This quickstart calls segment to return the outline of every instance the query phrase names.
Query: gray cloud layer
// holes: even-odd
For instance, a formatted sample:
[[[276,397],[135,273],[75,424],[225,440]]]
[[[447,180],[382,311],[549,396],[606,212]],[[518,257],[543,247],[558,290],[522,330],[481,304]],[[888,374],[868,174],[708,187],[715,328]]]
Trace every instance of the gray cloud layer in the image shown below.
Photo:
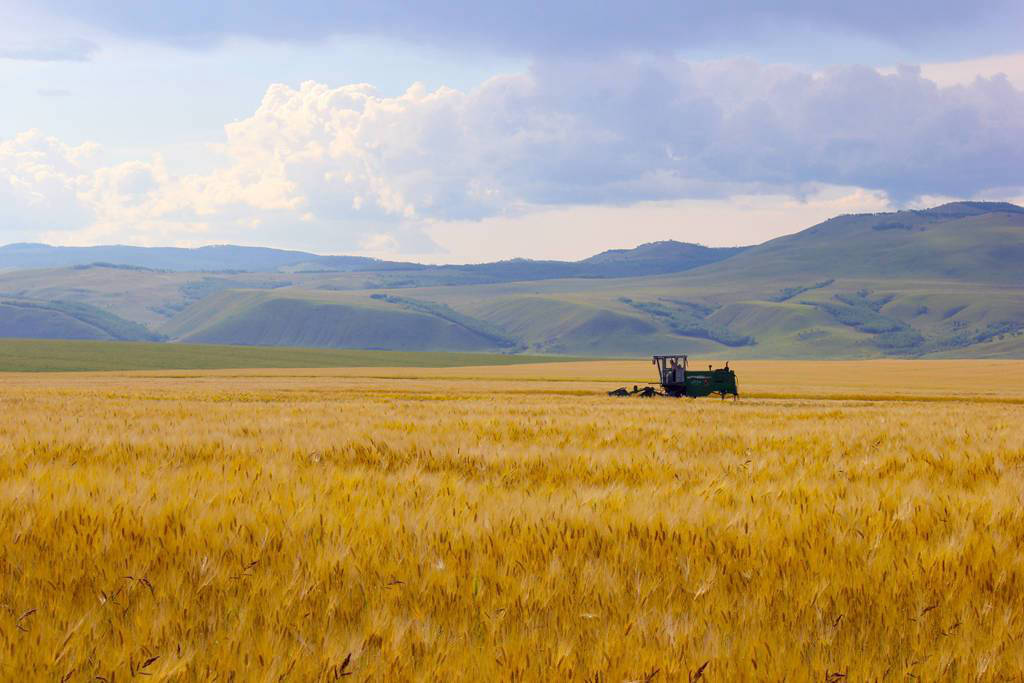
[[[133,37],[199,45],[212,43],[229,34],[284,40],[306,40],[341,34],[371,34],[459,47],[469,44],[527,53],[605,53],[609,51],[655,51],[727,43],[735,45],[766,39],[777,32],[804,29],[851,34],[915,49],[917,54],[939,55],[988,53],[1019,48],[1019,33],[1024,14],[1020,0],[937,0],[924,4],[916,0],[860,0],[856,2],[823,2],[816,0],[709,2],[702,0],[648,0],[628,3],[617,0],[561,0],[554,2],[480,2],[476,0],[376,0],[372,2],[339,3],[333,0],[297,0],[287,3],[271,0],[182,0],[173,3],[138,0],[49,0],[47,4],[54,12]]]

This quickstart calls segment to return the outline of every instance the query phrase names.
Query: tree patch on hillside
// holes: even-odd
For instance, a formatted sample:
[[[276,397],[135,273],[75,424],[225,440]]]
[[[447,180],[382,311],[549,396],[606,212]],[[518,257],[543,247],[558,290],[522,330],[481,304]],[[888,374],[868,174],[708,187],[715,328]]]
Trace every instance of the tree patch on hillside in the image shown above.
[[[201,280],[189,281],[180,286],[179,290],[186,299],[195,301],[215,293],[229,289],[275,289],[292,285],[290,281],[269,280],[265,281],[241,281],[216,277],[205,277]]]
[[[873,291],[866,289],[862,289],[852,294],[848,293],[838,293],[834,295],[834,298],[848,305],[855,307],[866,307],[876,312],[880,312],[884,306],[894,300],[895,295],[889,294],[874,295]]]
[[[810,328],[799,332],[796,336],[799,341],[810,341],[831,336],[828,331],[817,328]]]
[[[77,264],[71,267],[74,270],[89,270],[95,268],[100,268],[121,270],[142,272],[163,273],[173,272],[172,271],[141,266],[137,265],[120,264],[98,261],[93,263],[83,264]]]
[[[928,351],[947,351],[1004,338],[1008,335],[1015,335],[1024,330],[1024,322],[1018,321],[997,321],[989,324],[985,327],[980,329],[958,331],[948,337],[940,338],[929,344]]]
[[[942,320],[947,320],[955,316],[967,308],[967,304],[955,306],[945,311],[942,316]]]
[[[674,299],[662,298],[657,301],[637,301],[627,297],[621,297],[619,301],[665,324],[674,333],[680,336],[708,339],[732,347],[750,346],[757,343],[754,337],[737,333],[723,326],[705,319],[715,310],[705,305]]]
[[[781,289],[778,293],[768,298],[768,300],[774,302],[779,303],[787,301],[795,297],[808,291],[827,287],[834,283],[835,279],[829,279],[808,285],[795,286]]]
[[[841,303],[821,302],[800,302],[812,306],[827,313],[840,323],[865,333],[874,335],[872,343],[885,353],[908,354],[918,354],[924,352],[925,338],[912,327],[901,321],[884,315],[880,313],[881,308],[893,299],[892,295],[875,296],[868,290],[861,290],[852,294],[835,294],[834,299]]]
[[[891,294],[876,295],[868,289],[852,293],[841,293],[834,296],[838,303],[801,302],[821,309],[828,313],[839,322],[862,332],[874,335],[871,343],[886,354],[915,355],[953,350],[1004,338],[1024,331],[1024,321],[1003,320],[989,323],[983,327],[971,327],[967,322],[960,320],[949,320],[949,334],[930,335],[926,338],[910,325],[881,313],[881,309],[895,297]],[[943,319],[948,320],[964,309],[966,305],[952,307],[944,313]],[[927,306],[917,309],[917,314],[927,312]]]
[[[276,289],[293,285],[291,281],[268,280],[264,281],[248,281],[206,276],[201,280],[189,281],[181,285],[178,289],[184,299],[176,302],[166,302],[156,305],[149,306],[147,309],[164,317],[170,318],[194,303],[212,294],[231,289]]]
[[[889,221],[876,224],[871,228],[876,231],[889,231],[893,230],[910,231],[914,229],[914,225],[899,221]]]

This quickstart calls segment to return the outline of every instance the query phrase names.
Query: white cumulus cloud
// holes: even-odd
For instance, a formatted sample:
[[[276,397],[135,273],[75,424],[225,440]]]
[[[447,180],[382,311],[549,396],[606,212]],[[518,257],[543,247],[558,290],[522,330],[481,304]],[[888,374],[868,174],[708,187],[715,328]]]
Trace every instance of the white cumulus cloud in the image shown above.
[[[430,247],[430,241],[415,226],[522,214],[546,208],[573,206],[627,206],[642,202],[757,195],[808,196],[827,186],[866,188],[902,204],[927,195],[971,197],[1024,185],[1024,93],[1000,75],[944,88],[906,66],[886,75],[868,67],[841,67],[819,73],[743,60],[692,63],[666,57],[540,62],[526,73],[496,77],[469,91],[414,85],[398,96],[386,96],[368,84],[271,86],[253,115],[226,126],[219,168],[207,174],[172,175],[159,158],[97,167],[87,160],[94,146],[71,147],[32,131],[0,144],[0,185],[8,226],[74,231],[87,227],[91,238],[126,234],[139,241],[180,230],[225,238],[274,229],[334,235],[337,249]]]
[[[17,229],[21,235],[58,226],[72,229],[85,227],[95,218],[90,207],[80,199],[80,193],[91,185],[91,171],[87,164],[97,151],[96,144],[69,146],[36,130],[30,130],[7,140],[0,140],[0,228]]]
[[[886,76],[866,67],[837,68],[821,74],[745,61],[690,64],[672,58],[537,66],[527,74],[496,77],[470,92],[414,86],[398,97],[383,97],[367,84],[334,88],[311,82],[296,88],[272,85],[254,116],[228,126],[225,152],[236,164],[232,185],[240,189],[258,182],[281,208],[293,202],[318,216],[445,219],[483,217],[539,204],[607,204],[781,190],[794,194],[814,183],[851,185],[880,190],[902,201],[924,194],[972,195],[988,188],[1015,184],[1024,162],[1024,94],[1001,76],[943,89],[911,67]]]

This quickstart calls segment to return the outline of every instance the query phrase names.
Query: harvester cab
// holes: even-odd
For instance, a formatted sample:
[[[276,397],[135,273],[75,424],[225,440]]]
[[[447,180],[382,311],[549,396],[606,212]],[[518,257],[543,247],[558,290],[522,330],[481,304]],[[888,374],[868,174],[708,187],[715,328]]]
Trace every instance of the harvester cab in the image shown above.
[[[689,369],[687,355],[656,355],[652,357],[652,364],[658,368],[658,379],[661,389],[660,393],[651,387],[640,390],[634,386],[633,391],[621,388],[608,393],[613,396],[643,396],[647,397],[658,395],[677,397],[687,396],[692,398],[718,394],[724,399],[728,394],[738,399],[738,388],[734,371],[730,369],[727,362],[723,368],[714,369],[709,365],[706,371]]]

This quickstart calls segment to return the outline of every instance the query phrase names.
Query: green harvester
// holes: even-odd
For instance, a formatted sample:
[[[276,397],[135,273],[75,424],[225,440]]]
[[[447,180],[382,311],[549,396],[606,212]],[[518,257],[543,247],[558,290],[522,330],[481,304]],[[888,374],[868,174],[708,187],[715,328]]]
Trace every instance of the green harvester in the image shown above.
[[[693,398],[718,394],[723,399],[730,394],[735,400],[739,395],[735,372],[727,364],[722,368],[714,369],[709,365],[707,370],[693,370],[689,369],[687,356],[682,354],[676,355],[654,355],[651,362],[658,368],[660,391],[652,386],[640,388],[635,385],[631,391],[623,387],[607,393],[612,396],[635,396],[646,397],[661,396]]]

